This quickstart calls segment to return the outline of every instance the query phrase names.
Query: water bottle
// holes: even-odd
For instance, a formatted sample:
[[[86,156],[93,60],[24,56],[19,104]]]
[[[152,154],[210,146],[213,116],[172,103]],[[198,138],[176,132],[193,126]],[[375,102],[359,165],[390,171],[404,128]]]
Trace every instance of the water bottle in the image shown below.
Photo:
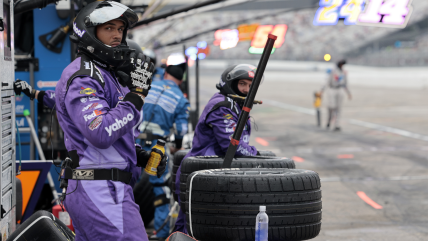
[[[157,142],[157,144],[152,148],[151,155],[145,168],[145,172],[150,175],[155,176],[157,175],[157,167],[158,167],[163,155],[165,155],[165,146],[166,142],[164,140],[160,139],[158,139]]]
[[[258,214],[256,218],[255,237],[255,241],[268,241],[268,225],[269,219],[267,214],[266,213],[266,206],[260,206],[259,209],[260,212]]]

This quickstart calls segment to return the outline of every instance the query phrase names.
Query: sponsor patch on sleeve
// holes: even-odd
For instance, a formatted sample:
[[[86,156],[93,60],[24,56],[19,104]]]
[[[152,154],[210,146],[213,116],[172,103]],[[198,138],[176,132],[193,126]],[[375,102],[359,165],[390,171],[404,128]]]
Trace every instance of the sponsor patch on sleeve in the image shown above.
[[[87,88],[81,87],[82,90],[78,93],[82,94],[91,95],[95,96],[96,90],[95,90],[91,88]]]
[[[96,129],[100,126],[102,122],[103,116],[98,116],[98,117],[91,121],[91,123],[89,125],[89,129],[92,131]]]
[[[226,114],[222,116],[224,117],[222,118],[227,119],[233,119],[233,116],[230,114]]]
[[[81,110],[84,111],[85,111],[93,109],[98,109],[103,107],[103,105],[98,103],[92,103],[94,104],[90,104],[86,106]]]

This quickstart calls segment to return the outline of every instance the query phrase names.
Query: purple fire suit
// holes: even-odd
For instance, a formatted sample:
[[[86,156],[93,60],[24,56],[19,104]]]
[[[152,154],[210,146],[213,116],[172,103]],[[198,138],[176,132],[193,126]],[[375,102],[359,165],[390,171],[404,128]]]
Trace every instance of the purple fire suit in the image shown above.
[[[232,135],[236,127],[241,107],[231,99],[217,92],[209,101],[201,115],[195,131],[191,150],[183,159],[194,156],[211,156],[213,155],[224,156],[229,146]],[[243,131],[235,156],[254,156],[258,153],[255,147],[249,145],[249,140],[251,132],[251,123],[249,118]],[[187,233],[185,215],[184,210],[181,209],[175,226],[175,231]],[[179,199],[179,203],[181,203],[180,196],[180,186],[181,164],[176,175],[176,193]]]
[[[41,101],[41,104],[46,106],[52,110],[55,105],[55,91],[49,90],[45,91],[40,91],[38,98],[39,104]],[[132,178],[130,183],[131,187],[134,187],[137,181],[141,174],[142,169],[140,168],[142,167],[137,167],[132,170]]]
[[[64,142],[68,151],[76,150],[79,158],[80,169],[106,169],[117,168],[131,173],[136,167],[135,137],[140,133],[136,129],[142,120],[142,111],[137,110],[132,102],[122,101],[129,90],[121,86],[112,72],[95,64],[86,55],[80,55],[64,70],[56,88],[56,105],[58,120],[64,132]],[[139,213],[139,207],[135,202],[131,186],[119,181],[95,180],[70,180],[65,201],[65,206],[71,217],[76,233],[76,241],[85,240],[148,240],[142,219]]]
[[[53,109],[53,108],[55,104],[55,91],[49,90],[45,90],[47,91],[40,91],[37,98],[40,104],[47,106],[49,109]]]

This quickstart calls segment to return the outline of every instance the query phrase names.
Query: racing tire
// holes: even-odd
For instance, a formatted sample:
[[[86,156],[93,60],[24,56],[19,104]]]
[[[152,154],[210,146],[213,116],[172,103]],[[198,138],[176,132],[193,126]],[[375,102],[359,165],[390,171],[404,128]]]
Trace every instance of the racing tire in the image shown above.
[[[190,157],[185,159],[182,163],[181,173],[180,178],[180,198],[182,202],[181,207],[184,211],[184,200],[186,200],[185,194],[186,190],[186,185],[188,178],[190,174],[196,171],[212,169],[221,169],[224,159],[216,156],[201,156],[197,157]],[[240,157],[236,158],[232,161],[231,168],[282,168],[295,169],[295,164],[293,160],[288,158],[275,157],[257,156],[253,156],[249,157]]]
[[[134,197],[136,204],[138,204],[140,208],[140,214],[142,218],[144,225],[147,226],[154,218],[155,209],[154,205],[155,197],[153,190],[153,186],[150,182],[149,179],[149,175],[145,172],[143,171],[141,176],[141,180],[135,185],[133,189]]]
[[[304,240],[314,238],[319,234],[321,227],[322,210],[321,193],[321,183],[317,173],[309,170],[276,168],[268,169],[256,168],[252,169],[242,168],[240,169],[226,169],[198,171],[189,175],[186,194],[188,201],[191,192],[191,203],[185,202],[186,219],[187,231],[197,239],[206,241],[217,240],[237,240],[242,241],[255,240],[255,233],[256,217],[259,212],[259,206],[266,206],[266,212],[269,217],[268,241],[283,240]]]
[[[48,211],[40,210],[33,214],[26,220],[11,234],[7,240],[8,241],[16,240],[16,241],[39,240],[71,241],[75,241],[75,234],[61,221]]]
[[[187,150],[183,150],[177,151],[174,155],[173,159],[172,178],[172,182],[170,188],[171,186],[172,193],[175,201],[178,201],[178,198],[175,192],[176,188],[175,187],[176,174],[183,159],[187,153],[191,150],[189,149],[185,149]]]
[[[258,156],[265,156],[276,157],[276,154],[271,151],[262,150],[258,150],[259,154]]]

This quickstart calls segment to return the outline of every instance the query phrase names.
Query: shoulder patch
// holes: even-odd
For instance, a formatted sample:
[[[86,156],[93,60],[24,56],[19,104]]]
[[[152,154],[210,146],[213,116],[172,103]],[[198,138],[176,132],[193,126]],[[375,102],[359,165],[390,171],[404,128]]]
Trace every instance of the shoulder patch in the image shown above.
[[[218,102],[217,104],[212,107],[212,108],[207,114],[205,119],[207,119],[210,114],[214,111],[221,107],[225,107],[233,111],[234,112],[239,116],[239,112],[235,104],[235,102],[234,100],[230,98],[225,96],[225,100],[223,101]],[[224,116],[225,119],[231,119],[232,117],[233,116],[229,114],[229,115]]]
[[[217,104],[213,106],[213,107],[209,112],[208,114],[221,107],[225,107],[233,111],[238,115],[239,115],[239,112],[235,104],[235,101],[232,99],[228,97],[225,97],[225,100],[217,103]]]
[[[67,82],[66,91],[67,92],[69,88],[69,87],[74,79],[79,76],[88,76],[96,80],[102,87],[104,90],[105,82],[101,72],[95,64],[85,55],[81,55],[80,57],[81,57],[80,69],[71,76]]]

